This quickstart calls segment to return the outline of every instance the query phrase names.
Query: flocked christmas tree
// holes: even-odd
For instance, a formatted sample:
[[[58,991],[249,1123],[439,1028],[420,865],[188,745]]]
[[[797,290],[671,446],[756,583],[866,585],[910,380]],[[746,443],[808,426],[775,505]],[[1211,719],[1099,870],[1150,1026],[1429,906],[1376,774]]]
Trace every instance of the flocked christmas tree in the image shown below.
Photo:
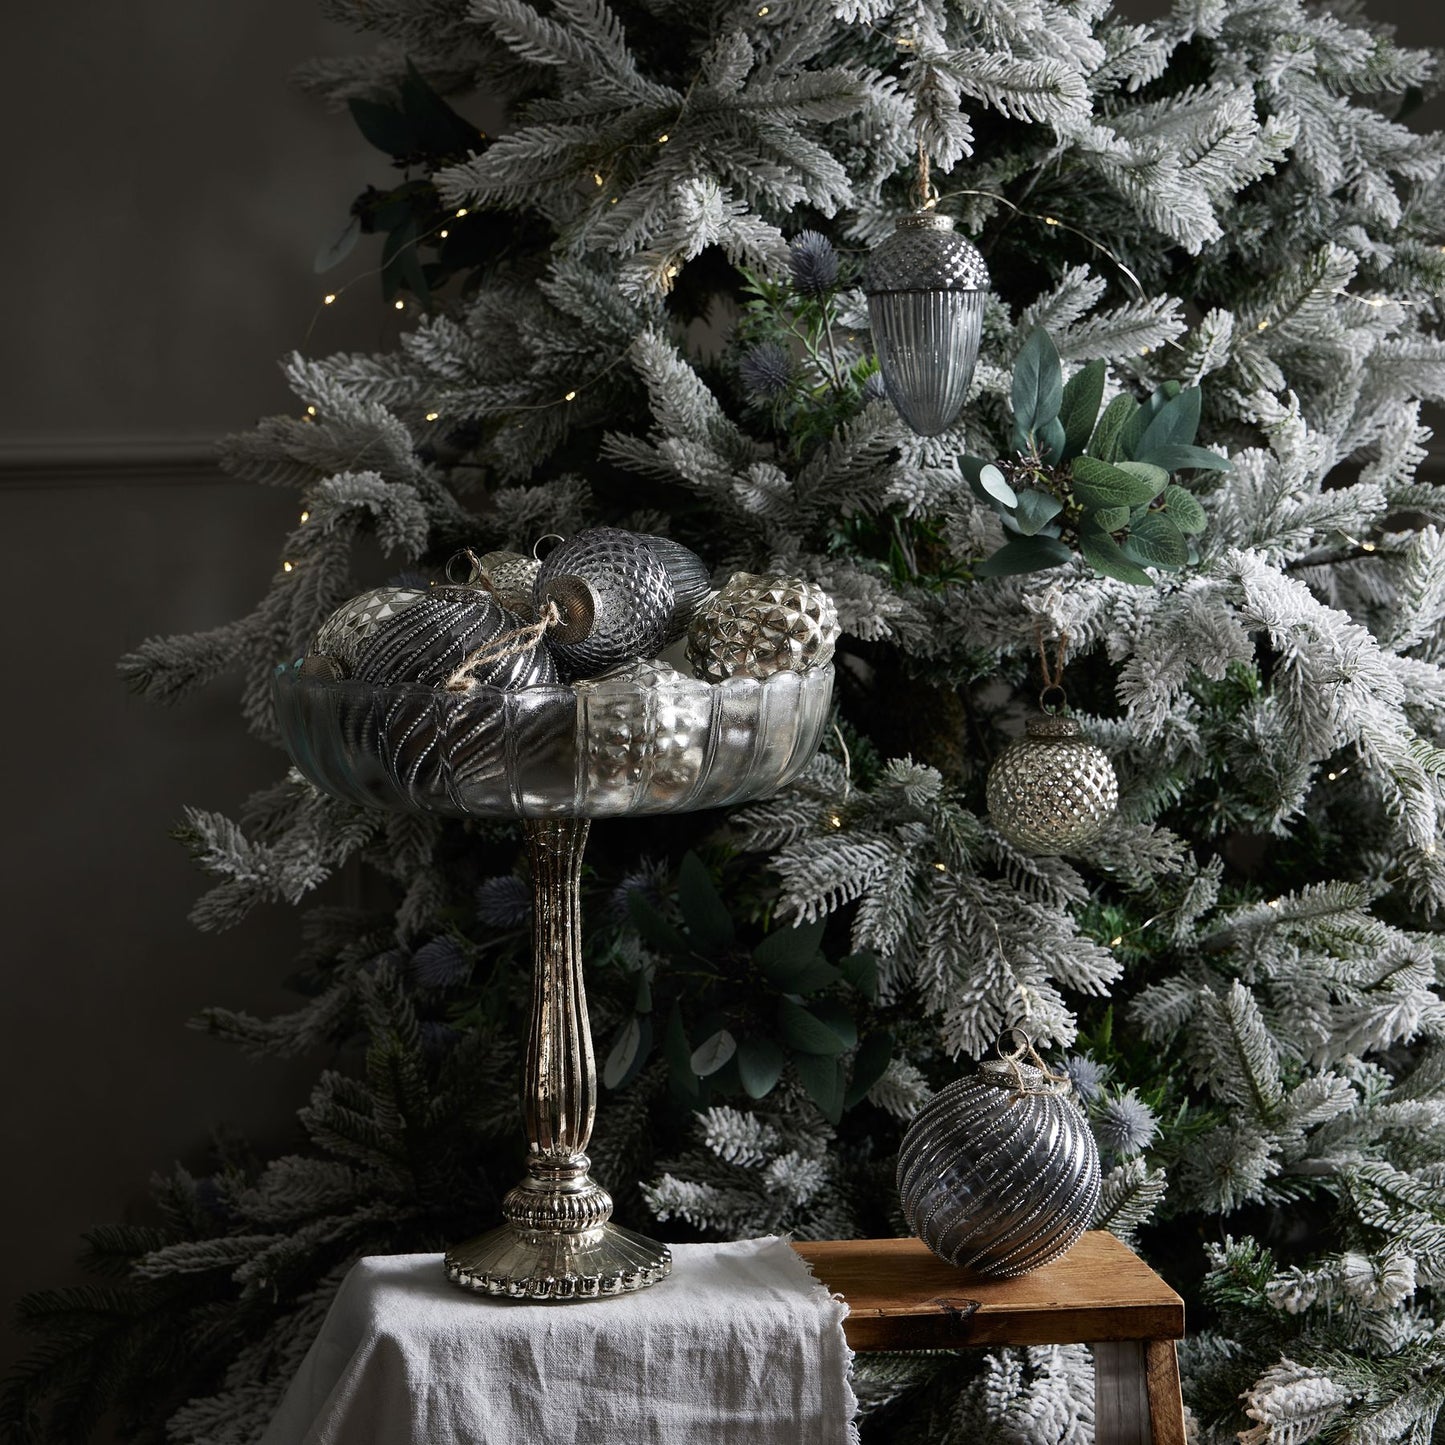
[[[357,227],[384,233],[384,284],[426,308],[393,354],[290,358],[299,409],[227,444],[235,475],[294,489],[303,517],[257,610],[213,634],[148,641],[125,664],[131,681],[162,701],[242,668],[246,726],[273,738],[269,678],[345,597],[404,568],[431,576],[459,546],[520,548],[598,521],[671,534],[725,575],[770,566],[823,582],[839,605],[838,729],[798,786],[738,814],[615,824],[586,881],[592,1007],[608,1088],[592,1151],[625,1219],[666,1238],[900,1232],[891,1168],[905,1120],[1015,1021],[1067,1065],[1094,1119],[1106,1171],[1100,1216],[1191,1297],[1185,1393],[1206,1439],[1428,1441],[1445,1392],[1434,1292],[1445,1279],[1445,1014],[1438,985],[1445,749],[1445,494],[1416,478],[1428,438],[1419,403],[1444,393],[1445,169],[1441,141],[1399,123],[1433,66],[1374,27],[1283,0],[1182,0],[1160,25],[1126,24],[1100,0],[842,0],[702,5],[659,0],[381,0],[329,3],[377,35],[374,54],[315,64],[307,76],[405,169],[401,182],[358,200]],[[230,927],[258,902],[306,909],[298,1010],[270,1020],[214,1010],[203,1024],[255,1053],[354,1059],[322,1073],[287,1158],[224,1157],[205,1179],[176,1172],[159,1185],[160,1225],[96,1230],[89,1248],[105,1283],[27,1300],[38,1352],[6,1397],[14,1438],[76,1438],[110,1405],[146,1440],[253,1441],[357,1254],[436,1248],[491,1220],[521,1148],[513,1091],[526,987],[527,896],[513,826],[448,827],[337,804],[288,775],[233,820],[195,811],[187,834],[216,885],[195,910],[202,928]],[[978,242],[992,276],[979,367],[958,425],[926,440],[904,426],[878,384],[859,277],[868,251],[914,203],[920,137],[941,208]],[[1064,1347],[983,1355],[964,1372],[931,1356],[858,1362],[866,1439],[1086,1441],[1093,1406],[1088,1352]],[[1085,859],[1023,854],[988,823],[985,773],[1029,710],[1046,665],[1062,650],[1073,709],[1118,770],[1120,813]],[[1164,455],[1158,502],[1100,499],[1166,408],[1172,436],[1229,458]],[[1070,386],[1057,433],[1013,373],[1056,348]],[[366,865],[365,907],[316,906],[307,895],[348,860]],[[482,92],[506,109],[496,139],[464,121]]]

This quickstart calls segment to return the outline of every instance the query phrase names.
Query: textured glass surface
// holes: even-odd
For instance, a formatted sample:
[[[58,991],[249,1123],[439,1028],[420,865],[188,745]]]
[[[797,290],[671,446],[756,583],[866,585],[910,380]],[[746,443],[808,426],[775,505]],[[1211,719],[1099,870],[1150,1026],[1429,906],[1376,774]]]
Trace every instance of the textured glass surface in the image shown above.
[[[1070,1097],[1017,1093],[979,1078],[968,1078],[943,1088],[913,1119],[900,1150],[897,1178],[904,1215],[910,1227],[935,1253],[952,1264],[989,1276],[1008,1277],[1031,1271],[1064,1254],[1090,1225],[1100,1196],[1100,1169],[1096,1144],[1083,1114]]]
[[[1004,836],[1022,850],[1045,854],[1079,850],[1099,837],[1118,808],[1118,779],[1108,754],[1085,737],[1077,723],[1071,718],[1049,717],[1029,721],[1026,737],[1011,743],[995,761],[986,780],[987,804],[992,822]]]
[[[273,687],[280,733],[299,771],[324,791],[357,803],[450,816],[599,817],[697,810],[766,796],[795,777],[815,753],[827,724],[833,678],[831,666],[711,684],[679,675],[645,684],[623,678],[601,679],[577,687],[543,686],[508,692],[479,687],[463,695],[429,688],[387,687],[301,676],[295,664],[278,668]]]
[[[937,435],[951,426],[963,407],[978,356],[986,292],[962,290],[879,291],[868,299],[874,343],[888,396],[909,426],[920,435]]]

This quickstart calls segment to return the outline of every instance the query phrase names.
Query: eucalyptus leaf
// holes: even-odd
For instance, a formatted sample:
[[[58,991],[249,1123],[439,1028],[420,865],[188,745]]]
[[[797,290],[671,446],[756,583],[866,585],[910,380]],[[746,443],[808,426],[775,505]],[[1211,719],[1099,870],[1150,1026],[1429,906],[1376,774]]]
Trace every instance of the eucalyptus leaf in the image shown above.
[[[1064,460],[1085,450],[1099,413],[1106,376],[1106,363],[1101,359],[1092,361],[1075,373],[1063,387],[1059,416],[1065,435]]]
[[[1036,433],[1037,447],[1040,459],[1047,464],[1056,465],[1062,461],[1066,448],[1066,434],[1062,423],[1056,418],[1044,424]]]
[[[1121,506],[1131,507],[1151,501],[1161,489],[1148,477],[1141,477],[1130,471],[1087,454],[1074,459],[1072,464],[1073,492],[1079,504],[1088,510]]]
[[[1139,460],[1154,460],[1155,450],[1168,446],[1190,446],[1194,441],[1200,419],[1202,394],[1198,387],[1189,387],[1164,405],[1149,423],[1130,455]]]
[[[1140,564],[1175,570],[1185,565],[1188,559],[1188,546],[1182,533],[1175,523],[1163,512],[1151,512],[1133,525],[1123,546],[1126,555]]]
[[[1151,500],[1162,492],[1168,484],[1169,480],[1168,472],[1159,466],[1135,460],[1121,460],[1115,464],[1120,470],[1125,471],[1152,487]]]
[[[843,1066],[839,1060],[820,1056],[800,1055],[794,1058],[794,1065],[805,1090],[827,1120],[836,1125],[841,1121],[845,1095],[845,1079]]]
[[[362,232],[360,217],[352,214],[345,227],[336,238],[318,251],[313,264],[314,273],[321,274],[330,270],[341,263],[350,253],[355,246]]]
[[[885,1031],[877,1031],[864,1038],[853,1059],[851,1074],[844,1100],[845,1109],[852,1108],[863,1099],[871,1088],[883,1076],[892,1057],[894,1042],[891,1034]]]
[[[690,1055],[690,1067],[693,1073],[701,1079],[716,1073],[732,1058],[738,1047],[735,1037],[727,1028],[715,1032]]]
[[[1168,515],[1181,532],[1187,535],[1197,535],[1207,528],[1207,516],[1200,502],[1188,491],[1180,486],[1171,484],[1164,492],[1164,506]]]
[[[761,970],[774,982],[791,990],[793,982],[820,959],[820,948],[825,924],[822,919],[796,926],[781,928],[766,936],[754,949],[753,958]]]
[[[682,860],[678,875],[678,903],[692,946],[704,955],[714,955],[730,949],[734,939],[733,920],[709,872],[696,853],[689,851]]]
[[[839,961],[837,968],[842,977],[868,1001],[876,1000],[878,991],[878,960],[871,952],[861,951],[849,955]]]
[[[1120,394],[1113,399],[1105,409],[1094,429],[1086,449],[1091,455],[1106,462],[1111,462],[1117,459],[1119,434],[1127,422],[1140,410],[1139,403],[1132,397],[1126,394]]]
[[[846,1004],[835,998],[817,1000],[811,1004],[810,1011],[823,1022],[843,1041],[845,1049],[850,1049],[856,1045],[858,1038],[856,1021]]]
[[[645,1044],[650,1043],[650,1025],[645,1018],[634,1015],[624,1023],[604,1064],[602,1080],[605,1088],[618,1089],[639,1070],[645,1054]]]
[[[1109,534],[1094,526],[1086,519],[1079,532],[1080,549],[1086,561],[1101,575],[1138,586],[1153,586],[1152,580],[1143,569],[1127,557],[1118,544]]]
[[[1062,511],[1063,503],[1051,494],[1037,489],[1026,489],[1018,494],[1015,521],[1018,530],[1026,536],[1033,536]]]
[[[699,1097],[700,1091],[699,1081],[691,1068],[691,1050],[682,1021],[679,1003],[674,1001],[663,1034],[663,1053],[668,1064],[670,1081],[674,1090],[686,1100],[693,1101]]]
[[[1172,472],[1191,469],[1221,471],[1232,470],[1232,463],[1226,458],[1210,450],[1192,445],[1166,444],[1151,449],[1148,460]]]
[[[645,943],[654,949],[670,954],[679,959],[691,958],[692,949],[687,938],[654,908],[640,889],[632,889],[627,894],[627,907],[631,920]]]
[[[995,552],[974,566],[974,575],[980,577],[998,577],[1022,574],[1057,566],[1072,559],[1073,554],[1067,545],[1056,539],[1042,536],[1020,536],[1010,540]]]
[[[979,475],[980,484],[989,496],[1011,508],[1016,507],[1018,500],[1017,495],[997,465],[989,464],[981,468]]]
[[[842,1053],[848,1045],[832,1028],[800,1005],[787,998],[781,998],[778,1005],[778,1023],[783,1040],[792,1048],[802,1053],[835,1056]]]
[[[394,158],[402,158],[418,152],[422,149],[423,127],[417,120],[388,105],[362,98],[352,98],[347,103],[354,121],[366,140],[375,147]]]
[[[1108,533],[1112,533],[1125,529],[1134,514],[1129,507],[1119,506],[1098,509],[1088,514],[1088,520],[1095,528]]]
[[[782,1047],[770,1038],[755,1035],[747,1037],[739,1044],[736,1059],[740,1083],[744,1091],[753,1099],[762,1099],[775,1087],[782,1073],[786,1057]]]
[[[1062,401],[1062,368],[1059,355],[1045,328],[1036,327],[1022,347],[1014,366],[1011,389],[1011,399],[1016,428],[1037,434],[1044,425],[1058,417]]]

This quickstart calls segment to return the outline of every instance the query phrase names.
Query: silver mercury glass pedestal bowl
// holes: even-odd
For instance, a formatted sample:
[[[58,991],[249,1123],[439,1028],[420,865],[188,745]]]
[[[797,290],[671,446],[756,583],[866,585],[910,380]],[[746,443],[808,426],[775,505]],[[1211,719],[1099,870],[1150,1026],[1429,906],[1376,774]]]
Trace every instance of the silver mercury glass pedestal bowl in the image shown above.
[[[299,771],[321,790],[356,804],[448,817],[510,816],[522,819],[531,859],[535,916],[532,1010],[523,1076],[522,1111],[528,1146],[527,1174],[504,1198],[502,1225],[446,1251],[446,1276],[460,1287],[520,1300],[572,1300],[613,1296],[654,1285],[671,1271],[669,1248],[611,1223],[612,1199],[590,1175],[587,1153],[595,1112],[596,1076],[581,961],[579,878],[590,819],[714,808],[766,796],[794,779],[820,744],[831,703],[832,667],[711,683],[639,670],[570,687],[550,686],[507,692],[478,687],[465,694],[303,676],[293,664],[278,669],[272,686],[281,735]]]

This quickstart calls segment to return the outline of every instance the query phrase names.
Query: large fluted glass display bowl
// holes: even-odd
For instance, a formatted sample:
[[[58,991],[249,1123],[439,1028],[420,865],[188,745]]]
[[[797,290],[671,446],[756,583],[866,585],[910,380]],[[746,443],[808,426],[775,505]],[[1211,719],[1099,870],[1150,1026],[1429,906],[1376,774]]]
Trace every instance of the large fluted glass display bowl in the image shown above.
[[[581,963],[579,879],[590,819],[698,810],[762,798],[791,782],[816,752],[829,718],[833,676],[831,666],[709,684],[648,663],[578,684],[503,691],[478,686],[463,693],[412,686],[385,687],[307,676],[294,663],[276,669],[274,696],[281,736],[299,771],[320,790],[360,805],[450,816],[511,816],[522,819],[530,856],[534,903],[534,993],[521,1097],[528,1147],[527,1175],[503,1199],[504,1224],[447,1251],[444,1268],[454,1284],[486,1294],[533,1300],[573,1300],[613,1296],[656,1284],[671,1271],[668,1247],[610,1223],[612,1198],[589,1176],[588,1145],[595,1111],[596,1076]]]

